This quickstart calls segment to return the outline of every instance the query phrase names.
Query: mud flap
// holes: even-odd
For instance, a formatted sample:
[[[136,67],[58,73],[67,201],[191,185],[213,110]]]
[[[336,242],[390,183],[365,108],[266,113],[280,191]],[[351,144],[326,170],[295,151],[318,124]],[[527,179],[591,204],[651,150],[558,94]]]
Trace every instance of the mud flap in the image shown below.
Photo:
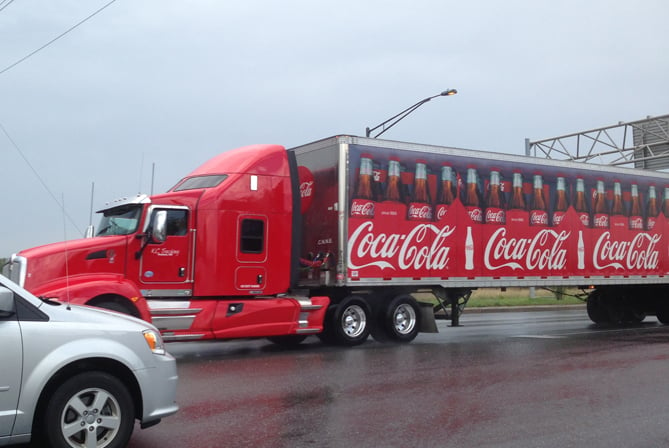
[[[436,323],[433,307],[432,303],[418,302],[420,309],[421,316],[420,321],[420,327],[419,331],[426,333],[438,333],[438,329]]]

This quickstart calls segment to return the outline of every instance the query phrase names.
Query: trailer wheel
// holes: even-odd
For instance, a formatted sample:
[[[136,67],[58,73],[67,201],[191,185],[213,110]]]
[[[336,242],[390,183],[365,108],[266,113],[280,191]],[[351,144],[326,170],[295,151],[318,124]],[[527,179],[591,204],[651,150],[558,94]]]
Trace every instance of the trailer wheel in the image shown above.
[[[659,305],[656,311],[656,317],[660,323],[665,324],[669,324],[669,306],[663,305]]]
[[[604,302],[602,295],[600,291],[595,290],[588,295],[587,302],[587,313],[592,322],[598,324],[609,323],[609,314]]]
[[[346,346],[353,346],[361,344],[368,338],[370,331],[369,319],[370,313],[370,307],[360,296],[349,296],[339,303],[327,319],[326,325],[331,327],[324,332],[325,339],[336,344]]]
[[[418,303],[410,295],[401,295],[394,298],[389,304],[385,311],[383,318],[383,326],[388,337],[392,340],[398,342],[411,342],[417,335],[420,328],[420,309]]]

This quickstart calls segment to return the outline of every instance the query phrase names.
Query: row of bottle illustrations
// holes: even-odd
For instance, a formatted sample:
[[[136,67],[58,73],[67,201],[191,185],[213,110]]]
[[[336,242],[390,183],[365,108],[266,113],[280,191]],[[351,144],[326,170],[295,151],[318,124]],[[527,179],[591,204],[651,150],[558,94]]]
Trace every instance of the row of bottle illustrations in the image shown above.
[[[587,191],[584,179],[580,176],[570,179],[562,175],[554,176],[554,189],[544,184],[542,173],[537,171],[531,174],[531,184],[525,183],[522,172],[513,169],[511,182],[502,181],[502,170],[495,168],[488,168],[489,174],[483,182],[479,179],[477,167],[472,165],[466,167],[465,182],[450,164],[442,163],[437,179],[436,200],[432,202],[428,177],[428,167],[424,160],[416,160],[411,184],[405,182],[399,159],[391,157],[385,170],[376,169],[370,155],[362,154],[360,161],[360,167],[351,205],[351,216],[371,219],[380,204],[397,203],[406,207],[406,220],[439,221],[445,218],[451,205],[457,200],[462,203],[472,221],[480,223],[507,224],[507,215],[516,217],[526,212],[529,224],[535,226],[556,226],[561,223],[570,204],[585,227],[610,228],[610,217],[625,217],[631,230],[652,230],[660,213],[669,218],[669,185],[664,187],[664,198],[660,208],[655,184],[648,186],[645,201],[641,196],[637,183],[631,182],[628,190],[623,191],[622,183],[617,180],[612,181],[613,192],[603,179],[597,179],[592,187]]]

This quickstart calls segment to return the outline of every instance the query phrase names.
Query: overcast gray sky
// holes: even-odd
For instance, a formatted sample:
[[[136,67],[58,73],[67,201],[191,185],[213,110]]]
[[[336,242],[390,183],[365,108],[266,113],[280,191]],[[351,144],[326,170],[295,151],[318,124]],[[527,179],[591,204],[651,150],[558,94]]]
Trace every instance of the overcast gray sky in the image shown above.
[[[390,139],[511,153],[524,153],[524,138],[540,139],[669,113],[669,4],[666,0],[612,1],[451,1],[437,0],[233,1],[118,0],[78,28],[0,76],[0,122],[14,143],[0,131],[3,218],[0,222],[0,258],[27,247],[78,237],[89,222],[91,184],[95,182],[94,209],[101,208],[109,200],[151,190],[151,167],[155,163],[154,192],[164,192],[188,172],[217,153],[246,144],[273,143],[294,146],[336,134],[363,135],[365,127],[375,125],[421,99],[455,87],[460,94],[429,102],[383,136]],[[0,12],[0,70],[6,68],[105,5],[110,0],[4,0]],[[66,222],[53,196],[62,200],[75,225]]]

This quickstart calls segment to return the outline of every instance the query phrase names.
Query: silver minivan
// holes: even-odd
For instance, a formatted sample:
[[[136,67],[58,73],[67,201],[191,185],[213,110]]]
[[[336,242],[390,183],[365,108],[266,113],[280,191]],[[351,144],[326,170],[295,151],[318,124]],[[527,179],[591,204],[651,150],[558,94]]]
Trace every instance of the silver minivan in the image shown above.
[[[143,428],[157,424],[162,418],[177,413],[176,395],[177,375],[175,359],[166,352],[160,334],[152,325],[138,319],[109,311],[38,299],[0,274],[0,446],[37,440],[37,446],[114,448],[126,446],[137,419]]]

